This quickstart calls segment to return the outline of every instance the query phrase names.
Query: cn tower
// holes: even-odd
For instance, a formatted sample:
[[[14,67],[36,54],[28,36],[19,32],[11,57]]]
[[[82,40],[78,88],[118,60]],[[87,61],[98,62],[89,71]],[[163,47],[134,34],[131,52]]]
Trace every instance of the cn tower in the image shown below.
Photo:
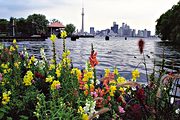
[[[81,34],[84,34],[84,8],[82,8],[82,15],[81,13],[82,17],[82,23]]]

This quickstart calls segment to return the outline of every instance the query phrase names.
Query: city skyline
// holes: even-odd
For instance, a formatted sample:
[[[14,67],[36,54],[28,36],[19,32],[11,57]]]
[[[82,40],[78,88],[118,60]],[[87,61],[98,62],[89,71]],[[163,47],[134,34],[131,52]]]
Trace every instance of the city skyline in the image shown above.
[[[179,0],[142,0],[87,0],[83,0],[84,12],[84,30],[88,32],[90,27],[94,27],[96,31],[97,30],[101,30],[112,27],[112,22],[116,21],[119,24],[124,22],[131,26],[132,28],[141,30],[146,29],[151,30],[153,35],[155,31],[155,22],[160,16],[162,14],[172,7],[175,3],[176,5]],[[74,24],[79,31],[81,30],[82,18],[81,14],[82,12],[82,0],[73,0],[69,1],[63,0],[42,0],[38,1],[32,0],[17,0],[14,2],[11,0],[0,0],[0,5],[1,9],[0,14],[0,18],[4,18],[9,19],[10,17],[14,17],[18,18],[22,17],[26,18],[29,15],[34,13],[41,14],[45,15],[49,21],[54,18],[59,20],[65,25],[70,23]]]
[[[95,27],[90,27],[90,31],[90,35],[108,36],[124,37],[143,37],[145,38],[154,36],[155,35],[151,35],[151,31],[146,29],[141,30],[132,28],[127,24],[123,22],[122,24],[118,24],[115,22],[113,22],[113,25],[109,28],[102,30],[95,31],[94,28]],[[89,34],[89,33],[85,33],[88,34]]]

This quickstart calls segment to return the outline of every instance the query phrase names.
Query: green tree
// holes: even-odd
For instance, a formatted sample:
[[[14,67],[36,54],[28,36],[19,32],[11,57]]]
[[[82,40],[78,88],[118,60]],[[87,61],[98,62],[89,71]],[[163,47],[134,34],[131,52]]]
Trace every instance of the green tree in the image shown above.
[[[8,31],[8,27],[9,21],[8,21],[5,19],[0,19],[0,33],[7,33]]]
[[[65,32],[66,31],[68,36],[70,36],[74,33],[72,32],[75,32],[76,27],[72,24],[67,24],[65,28]]]
[[[45,15],[37,14],[32,14],[34,15],[29,15],[27,18],[27,23],[32,25],[28,27],[32,28],[31,29],[31,34],[46,34],[48,29],[47,26],[49,22],[48,20],[47,20]]]
[[[16,24],[16,36],[27,36],[30,32],[28,31],[31,31],[27,28],[29,28],[28,23],[26,20],[27,19],[22,18],[18,18],[18,20],[17,18],[15,22]]]
[[[157,19],[156,29],[156,33],[163,41],[166,40],[173,42],[180,42],[180,2],[178,2],[178,4],[173,6],[172,8],[163,14],[161,15],[159,19]]]
[[[57,22],[61,22],[59,20],[54,18],[54,19],[51,20],[52,23]]]

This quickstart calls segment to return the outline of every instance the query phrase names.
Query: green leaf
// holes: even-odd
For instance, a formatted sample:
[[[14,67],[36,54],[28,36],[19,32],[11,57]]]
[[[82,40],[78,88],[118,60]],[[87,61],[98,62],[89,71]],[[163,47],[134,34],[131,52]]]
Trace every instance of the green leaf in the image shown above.
[[[1,120],[4,116],[4,113],[2,112],[0,112],[0,118]]]
[[[7,120],[14,120],[10,117],[7,117]]]
[[[0,112],[7,113],[6,109],[3,107],[1,109],[0,107]]]
[[[28,117],[23,115],[21,115],[20,118],[20,120],[28,120]]]

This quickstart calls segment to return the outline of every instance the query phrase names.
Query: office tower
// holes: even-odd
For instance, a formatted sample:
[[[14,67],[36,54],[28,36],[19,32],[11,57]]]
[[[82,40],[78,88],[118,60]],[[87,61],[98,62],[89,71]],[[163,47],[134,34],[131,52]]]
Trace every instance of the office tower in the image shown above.
[[[94,27],[90,27],[90,34],[93,35],[95,34]]]

